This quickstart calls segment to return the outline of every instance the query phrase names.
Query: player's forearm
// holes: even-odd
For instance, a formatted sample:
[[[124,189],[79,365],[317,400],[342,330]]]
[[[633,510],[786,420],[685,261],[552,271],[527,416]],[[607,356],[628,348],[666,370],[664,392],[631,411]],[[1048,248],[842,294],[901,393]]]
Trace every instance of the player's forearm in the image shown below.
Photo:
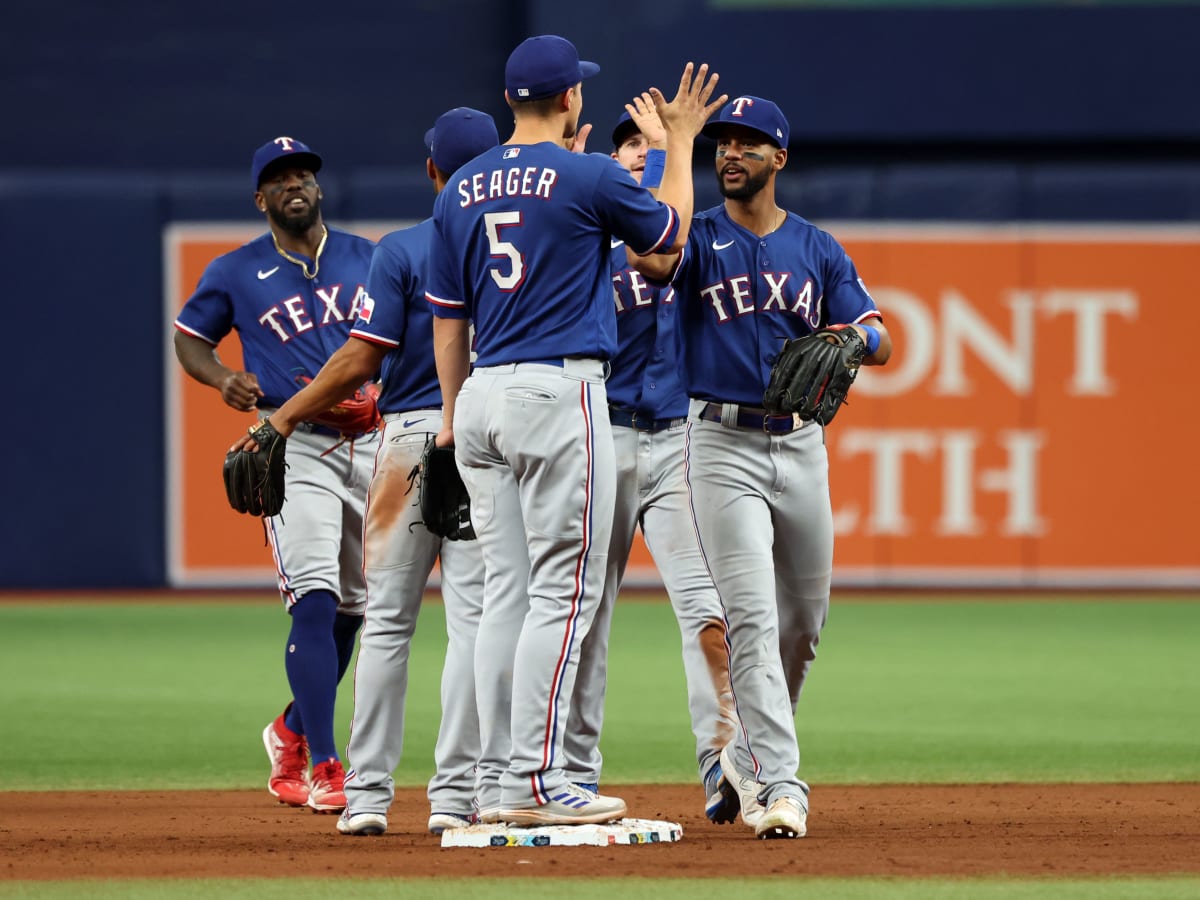
[[[469,324],[467,320],[442,318],[435,316],[433,320],[434,355],[443,402],[443,419],[445,428],[451,428],[456,398],[470,371]]]
[[[324,412],[336,404],[349,398],[377,372],[386,350],[351,336],[328,360],[312,381],[286,401],[270,418],[273,426],[284,436],[289,436],[298,424]]]
[[[693,137],[675,132],[669,132],[667,136],[667,150],[662,182],[657,193],[658,199],[674,208],[680,219],[679,228],[674,241],[667,250],[680,251],[686,242],[694,210],[692,159]]]
[[[887,363],[892,353],[893,345],[890,334],[879,318],[873,317],[858,325],[854,326],[865,343],[869,340],[863,326],[868,326],[875,329],[879,334],[879,344],[876,351],[863,359],[863,365],[883,366]]]
[[[186,334],[181,331],[176,331],[174,337],[174,346],[177,358],[185,372],[200,383],[221,390],[222,383],[234,372],[221,362],[214,347],[201,339]]]
[[[650,281],[662,284],[668,283],[677,263],[679,258],[679,253],[661,254],[656,253],[645,256],[639,256],[626,246],[626,257],[631,267],[636,270]]]

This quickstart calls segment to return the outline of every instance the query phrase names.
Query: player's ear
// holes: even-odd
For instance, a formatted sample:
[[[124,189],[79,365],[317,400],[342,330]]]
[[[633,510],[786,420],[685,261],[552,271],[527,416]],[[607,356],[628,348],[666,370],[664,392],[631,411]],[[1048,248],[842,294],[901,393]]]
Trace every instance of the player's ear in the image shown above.
[[[426,170],[428,178],[436,183],[438,176],[438,171],[431,158],[427,157],[426,162]]]
[[[781,170],[785,167],[788,155],[788,151],[787,148],[781,148],[775,151],[774,168],[775,171]]]
[[[265,197],[261,191],[256,191],[254,195],[254,200],[256,208],[261,212],[266,212],[266,208]]]

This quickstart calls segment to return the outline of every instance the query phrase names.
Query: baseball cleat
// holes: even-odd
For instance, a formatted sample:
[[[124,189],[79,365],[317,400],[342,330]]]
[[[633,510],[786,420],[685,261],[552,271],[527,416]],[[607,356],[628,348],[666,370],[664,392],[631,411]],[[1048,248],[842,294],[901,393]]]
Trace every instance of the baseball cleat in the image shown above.
[[[341,761],[332,758],[313,766],[310,778],[310,791],[307,805],[317,813],[330,813],[339,812],[347,806],[344,791],[345,776]]]
[[[724,777],[736,792],[743,821],[749,827],[756,827],[766,810],[758,798],[764,786],[753,778],[745,775],[734,764],[732,744],[728,744],[720,753],[720,764]]]
[[[476,823],[479,819],[475,814],[463,815],[441,812],[435,812],[430,815],[427,825],[428,830],[431,834],[439,835],[448,829],[468,827]]]
[[[478,821],[483,824],[498,824],[504,821],[501,816],[501,810],[499,806],[492,806],[488,807],[481,807],[478,816]]]
[[[387,819],[385,814],[368,812],[360,813],[352,813],[347,807],[338,818],[336,827],[338,832],[345,835],[360,836],[376,836],[384,834],[387,829]]]
[[[271,765],[271,771],[268,782],[268,790],[279,802],[290,806],[299,807],[307,805],[310,798],[310,788],[308,776],[309,760],[309,751],[306,738],[291,731],[284,725],[284,713],[263,730],[263,740]]]
[[[622,818],[626,812],[626,804],[622,799],[600,795],[568,783],[546,803],[539,806],[524,808],[504,808],[498,811],[500,821],[521,826],[588,824],[602,824]]]
[[[705,815],[713,824],[727,824],[735,821],[740,807],[738,794],[736,788],[723,771],[723,760],[712,767],[705,779],[706,800]]]
[[[806,824],[807,810],[803,808],[800,800],[794,797],[784,796],[778,798],[771,803],[762,816],[755,828],[756,837],[764,840],[801,838],[806,835]]]

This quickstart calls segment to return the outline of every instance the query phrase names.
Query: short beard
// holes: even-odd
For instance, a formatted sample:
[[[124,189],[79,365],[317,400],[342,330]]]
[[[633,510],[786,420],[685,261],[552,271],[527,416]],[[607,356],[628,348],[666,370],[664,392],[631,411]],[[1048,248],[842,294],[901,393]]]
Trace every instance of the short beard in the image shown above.
[[[320,199],[316,198],[312,203],[306,213],[289,215],[284,209],[268,208],[268,215],[272,222],[282,230],[294,237],[303,237],[316,223],[320,217]]]
[[[745,199],[753,197],[765,187],[772,173],[768,170],[757,176],[747,175],[742,186],[735,188],[728,188],[724,180],[718,171],[718,184],[721,194],[727,199]]]

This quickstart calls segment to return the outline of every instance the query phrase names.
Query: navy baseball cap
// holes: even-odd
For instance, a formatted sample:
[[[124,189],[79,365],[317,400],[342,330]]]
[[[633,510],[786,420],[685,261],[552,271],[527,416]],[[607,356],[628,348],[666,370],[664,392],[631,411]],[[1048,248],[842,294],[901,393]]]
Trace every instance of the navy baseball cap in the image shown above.
[[[615,148],[619,148],[624,141],[634,132],[639,130],[638,126],[633,122],[628,110],[622,112],[612,132],[612,141]]]
[[[744,126],[760,133],[777,146],[784,149],[788,146],[789,132],[788,122],[777,105],[766,99],[746,95],[735,98],[721,109],[717,118],[704,126],[701,133],[707,137],[714,138],[718,136],[723,124],[732,124]]]
[[[488,113],[460,106],[443,113],[436,121],[435,126],[425,133],[424,140],[435,166],[443,173],[450,174],[477,156],[499,144],[499,136],[493,119]]]
[[[254,154],[251,172],[255,191],[259,189],[264,171],[273,164],[287,157],[292,164],[316,173],[321,168],[322,158],[304,143],[288,136],[280,136],[262,145]]]
[[[510,55],[506,64],[505,83],[507,93],[513,101],[529,101],[552,96],[600,72],[600,67],[596,63],[580,60],[575,46],[564,38],[554,35],[541,35],[525,39]]]

